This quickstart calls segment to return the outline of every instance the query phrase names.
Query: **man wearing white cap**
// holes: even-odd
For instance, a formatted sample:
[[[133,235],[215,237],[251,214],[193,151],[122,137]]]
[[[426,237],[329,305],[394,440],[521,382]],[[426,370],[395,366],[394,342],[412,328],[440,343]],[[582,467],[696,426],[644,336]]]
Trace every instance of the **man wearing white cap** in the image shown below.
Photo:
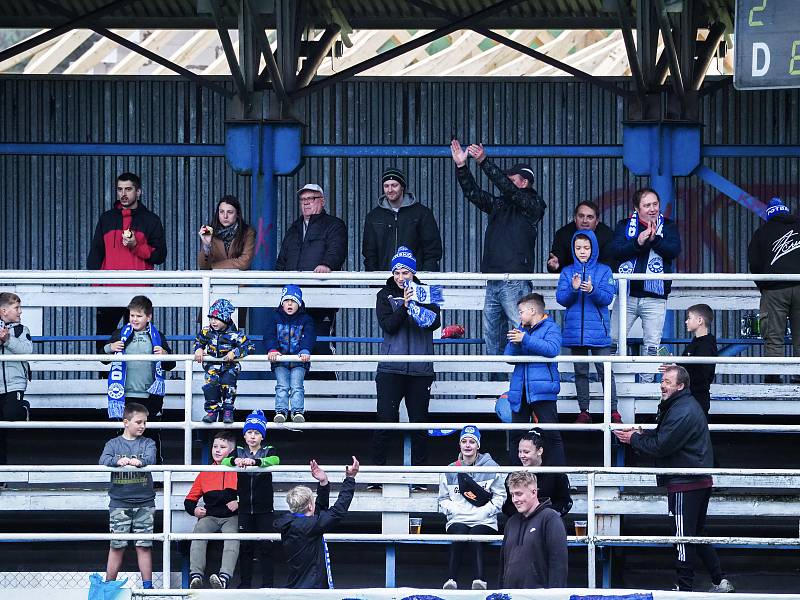
[[[327,273],[341,269],[346,259],[348,242],[347,229],[344,221],[326,212],[324,207],[326,199],[322,186],[310,183],[297,190],[297,197],[301,214],[287,230],[282,241],[275,269],[282,271],[313,271],[317,273]],[[335,316],[338,309],[332,308],[313,308],[305,310],[313,319],[317,336],[330,336],[335,324]],[[331,343],[318,341],[313,350],[313,354],[332,354]],[[333,378],[330,373],[324,372],[311,373],[309,379]]]

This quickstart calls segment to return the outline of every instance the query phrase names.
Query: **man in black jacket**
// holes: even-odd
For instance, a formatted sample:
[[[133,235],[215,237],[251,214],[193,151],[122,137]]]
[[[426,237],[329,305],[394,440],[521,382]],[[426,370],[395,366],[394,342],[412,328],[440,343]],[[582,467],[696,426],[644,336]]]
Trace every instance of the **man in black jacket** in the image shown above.
[[[665,368],[661,383],[661,400],[657,414],[657,427],[653,430],[629,429],[613,431],[615,435],[623,444],[629,444],[637,453],[655,458],[655,466],[659,468],[681,469],[690,468],[713,468],[713,453],[706,415],[690,391],[689,373],[681,366],[671,365]],[[657,475],[657,483],[667,488],[669,512],[675,523],[675,535],[683,537],[704,536],[706,515],[713,482],[711,475],[678,475]],[[734,587],[723,575],[716,551],[708,544],[681,544],[677,545],[677,567],[678,591],[693,591],[694,565],[695,558],[698,554],[714,582],[710,592],[734,592]]]
[[[615,272],[617,264],[611,251],[611,244],[614,234],[610,227],[599,221],[599,206],[590,200],[583,200],[575,207],[573,220],[556,231],[552,243],[549,257],[547,263],[547,270],[551,273],[559,273],[567,266],[573,264],[573,236],[578,231],[590,230],[594,232],[600,248],[599,262],[607,265]]]
[[[318,482],[315,502],[314,493],[307,486],[296,486],[287,493],[286,500],[291,512],[276,518],[274,525],[280,533],[289,570],[289,574],[286,587],[296,589],[323,589],[334,588],[327,545],[323,537],[327,533],[344,518],[353,498],[355,489],[355,477],[359,470],[359,461],[353,456],[353,463],[346,468],[346,475],[336,502],[329,510],[330,487],[327,475],[313,459],[310,463],[311,474]]]
[[[275,269],[281,271],[312,271],[316,273],[327,273],[340,270],[347,259],[348,238],[346,224],[340,219],[327,213],[324,208],[326,200],[323,188],[316,184],[307,184],[297,191],[301,215],[287,230],[282,241]],[[310,308],[305,311],[312,317],[318,338],[330,336],[335,328],[336,308]],[[314,346],[312,353],[328,355],[333,353],[332,343],[319,340]],[[308,379],[335,379],[335,373],[323,371],[309,374]]]
[[[748,249],[749,268],[752,273],[761,274],[800,274],[800,218],[792,214],[779,198],[773,198],[765,213],[766,222],[753,234]],[[783,357],[787,316],[791,324],[793,353],[795,357],[800,357],[800,281],[759,281],[755,283],[761,292],[760,313],[760,330],[765,342],[764,354],[768,357]],[[765,383],[781,383],[782,379],[779,375],[769,375],[764,378]],[[800,383],[800,376],[794,375],[791,379],[792,383]]]
[[[500,564],[500,589],[518,589],[562,588],[567,586],[568,560],[566,531],[560,515],[552,508],[549,500],[539,502],[536,475],[526,471],[511,473],[507,481],[511,501],[518,512],[510,517],[505,527]]]
[[[484,236],[481,273],[533,273],[535,261],[534,257],[538,226],[544,214],[546,205],[537,191],[533,188],[534,176],[532,169],[524,164],[517,164],[505,173],[488,157],[482,144],[474,144],[463,150],[458,140],[451,141],[451,153],[455,163],[458,182],[467,200],[488,215],[488,224]],[[502,355],[506,342],[506,334],[518,321],[518,299],[533,291],[529,280],[513,280],[509,281],[487,281],[483,314],[483,335],[488,355]],[[495,196],[480,189],[466,164],[469,156],[475,159],[484,173],[502,195]]]
[[[397,168],[388,168],[382,175],[383,194],[378,201],[378,205],[367,214],[365,221],[362,242],[365,271],[389,271],[392,258],[400,246],[406,246],[416,256],[420,271],[439,271],[443,251],[440,231],[432,211],[418,202],[414,195],[407,191],[407,182],[405,174]]]

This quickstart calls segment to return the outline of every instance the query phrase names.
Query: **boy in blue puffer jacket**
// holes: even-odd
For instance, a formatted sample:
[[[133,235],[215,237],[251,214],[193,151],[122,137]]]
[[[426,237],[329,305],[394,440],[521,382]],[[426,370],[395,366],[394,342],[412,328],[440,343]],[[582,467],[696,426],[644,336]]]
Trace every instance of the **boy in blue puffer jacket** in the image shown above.
[[[291,406],[291,420],[299,424],[305,421],[304,410],[304,378],[310,367],[310,353],[316,341],[316,334],[312,317],[306,313],[300,286],[290,284],[283,287],[279,306],[275,309],[267,323],[264,340],[276,379],[275,394],[275,423],[282,423],[288,420]],[[286,354],[295,354],[301,362],[277,362],[278,357]]]
[[[566,308],[563,333],[563,345],[571,349],[573,355],[588,356],[590,352],[594,356],[607,356],[612,354],[611,326],[608,307],[617,291],[617,285],[608,266],[598,262],[599,246],[593,230],[582,230],[575,233],[572,240],[574,263],[563,270],[560,276],[556,294],[557,301]],[[589,363],[574,363],[576,393],[580,409],[576,423],[593,423],[589,411],[590,399],[589,390]],[[611,379],[611,418],[613,423],[621,423],[622,419],[617,409],[617,399],[613,373]],[[604,364],[600,362],[594,364],[601,382],[604,382]]]
[[[515,364],[511,379],[508,399],[512,412],[512,423],[530,423],[534,414],[538,423],[558,423],[557,396],[561,388],[557,363],[532,362]],[[560,327],[545,312],[545,303],[541,294],[531,292],[518,300],[520,326],[507,333],[508,342],[504,354],[510,356],[528,355],[551,358],[558,355],[562,344]],[[547,466],[566,465],[563,442],[559,430],[547,430],[544,434],[548,455]],[[517,450],[522,431],[511,433],[509,457],[512,465],[521,465]]]

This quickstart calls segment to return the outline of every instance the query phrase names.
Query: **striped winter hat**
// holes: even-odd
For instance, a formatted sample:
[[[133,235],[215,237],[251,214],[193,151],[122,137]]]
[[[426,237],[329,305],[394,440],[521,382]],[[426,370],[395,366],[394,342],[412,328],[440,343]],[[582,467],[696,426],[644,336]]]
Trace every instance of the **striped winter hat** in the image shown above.
[[[407,183],[405,175],[401,170],[393,167],[390,167],[385,170],[382,176],[382,184],[388,181],[393,180],[398,182],[404,189],[407,187]]]

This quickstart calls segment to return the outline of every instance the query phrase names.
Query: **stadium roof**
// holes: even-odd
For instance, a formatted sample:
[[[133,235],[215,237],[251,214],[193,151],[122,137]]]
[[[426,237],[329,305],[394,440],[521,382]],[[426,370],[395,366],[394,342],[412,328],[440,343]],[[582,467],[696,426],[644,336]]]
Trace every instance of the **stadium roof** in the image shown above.
[[[92,23],[101,27],[149,29],[215,28],[210,0],[4,0],[0,5],[0,22],[4,28],[36,28],[53,27],[65,24],[65,15],[85,15],[99,11]],[[498,0],[295,0],[298,10],[303,11],[315,27],[324,28],[328,23],[344,21],[353,29],[435,28],[442,25],[443,17],[440,11],[446,11],[451,21],[468,17],[497,4]],[[599,29],[619,27],[617,0],[521,0],[481,21],[483,27],[517,29]],[[735,0],[693,0],[699,15],[711,22],[720,21],[732,24]],[[236,29],[241,0],[218,0],[223,26]],[[248,0],[262,13],[266,27],[275,27],[276,0]],[[663,0],[668,11],[680,11],[691,0]],[[637,0],[619,0],[634,16]]]

